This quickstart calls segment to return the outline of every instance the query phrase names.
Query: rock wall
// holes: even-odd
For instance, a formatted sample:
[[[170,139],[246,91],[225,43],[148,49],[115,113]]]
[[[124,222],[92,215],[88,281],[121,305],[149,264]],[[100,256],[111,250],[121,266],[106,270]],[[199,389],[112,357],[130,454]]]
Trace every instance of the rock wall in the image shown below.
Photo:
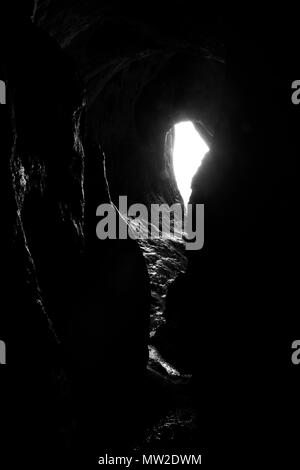
[[[24,456],[38,461],[43,453],[56,462],[61,450],[66,450],[66,441],[75,441],[82,432],[83,420],[92,431],[102,414],[102,433],[109,424],[111,413],[128,406],[129,388],[133,390],[135,381],[145,373],[148,354],[147,344],[149,305],[149,280],[144,260],[136,242],[130,240],[114,244],[99,241],[95,235],[97,205],[106,200],[107,196],[102,167],[103,154],[88,143],[84,144],[84,91],[73,62],[47,34],[33,24],[26,12],[17,19],[11,11],[6,14],[6,29],[1,32],[1,42],[8,44],[1,66],[1,76],[7,84],[7,105],[1,107],[1,171],[3,198],[6,202],[4,212],[3,271],[5,275],[3,287],[3,305],[7,306],[1,318],[1,333],[9,346],[9,364],[13,371],[8,393],[13,406],[9,411],[10,430]],[[118,387],[126,378],[128,386],[123,385],[123,396],[115,396]],[[125,351],[127,365],[121,365]],[[33,453],[31,441],[39,450]],[[90,156],[90,163],[86,165],[86,155]],[[102,404],[96,412],[99,397]],[[120,404],[111,408],[116,400]],[[86,432],[86,445],[90,445]],[[105,421],[104,411],[109,413]]]
[[[289,397],[298,386],[298,379],[288,373],[286,352],[300,323],[294,306],[296,287],[289,263],[295,255],[296,165],[299,148],[296,119],[283,90],[289,88],[286,77],[297,72],[290,65],[285,42],[278,33],[279,22],[255,13],[239,14],[239,22],[230,13],[204,6],[201,16],[194,9],[183,11],[181,2],[166,2],[158,8],[113,1],[37,0],[31,22],[32,7],[8,12],[0,43],[8,44],[0,69],[7,86],[8,106],[1,106],[1,189],[4,203],[3,282],[3,332],[12,352],[9,361],[15,366],[13,393],[12,430],[25,453],[32,455],[32,441],[45,456],[61,448],[82,448],[85,456],[98,446],[98,437],[104,434],[103,449],[117,438],[118,443],[136,431],[138,421],[149,404],[151,412],[159,405],[145,390],[150,292],[150,283],[141,251],[133,241],[99,243],[95,236],[96,206],[109,200],[103,172],[104,153],[111,198],[127,193],[130,202],[174,202],[177,189],[164,148],[166,132],[181,119],[193,119],[210,136],[211,150],[193,181],[192,203],[205,203],[205,246],[200,252],[189,252],[188,273],[179,277],[167,297],[167,326],[156,344],[184,371],[193,373],[192,396],[197,412],[197,431],[204,447],[217,459],[234,446],[234,463],[246,455],[255,460],[252,447],[264,453],[264,464],[281,444],[296,403]],[[296,432],[289,434],[289,456],[293,454]],[[19,359],[26,350],[25,366]]]

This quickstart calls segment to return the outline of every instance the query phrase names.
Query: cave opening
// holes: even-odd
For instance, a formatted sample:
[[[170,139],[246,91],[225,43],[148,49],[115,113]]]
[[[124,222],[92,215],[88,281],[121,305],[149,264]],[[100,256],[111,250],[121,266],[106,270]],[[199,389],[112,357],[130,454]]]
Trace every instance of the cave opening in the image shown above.
[[[209,147],[196,129],[192,121],[183,121],[174,125],[173,130],[174,139],[173,146],[173,165],[174,173],[178,189],[184,202],[184,206],[187,207],[192,190],[191,187],[192,179],[200,165],[204,157],[209,150]]]
[[[151,329],[150,336],[150,358],[156,361],[166,370],[169,375],[179,375],[177,368],[173,367],[171,356],[175,357],[174,353],[168,354],[172,349],[176,348],[166,317],[168,308],[166,300],[169,289],[176,289],[176,278],[179,283],[183,281],[188,262],[185,250],[184,236],[178,237],[172,240],[154,241],[144,249],[148,263],[148,269],[151,281],[152,295]],[[206,135],[202,123],[189,120],[179,120],[165,133],[164,156],[168,183],[172,188],[172,203],[180,202],[185,212],[192,192],[192,180],[200,166],[203,159],[209,150],[209,146],[202,134]]]

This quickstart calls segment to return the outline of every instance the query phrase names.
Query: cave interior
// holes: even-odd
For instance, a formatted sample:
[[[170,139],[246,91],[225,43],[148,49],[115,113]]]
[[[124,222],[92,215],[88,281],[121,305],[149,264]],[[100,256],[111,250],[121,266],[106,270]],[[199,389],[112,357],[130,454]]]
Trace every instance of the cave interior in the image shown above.
[[[277,91],[285,87],[288,63],[285,45],[263,14],[233,17],[230,11],[201,4],[201,14],[193,2],[134,2],[79,0],[38,0],[7,9],[0,42],[7,44],[1,63],[1,76],[7,85],[7,106],[1,106],[1,169],[5,234],[3,268],[5,275],[3,330],[11,351],[10,360],[18,374],[13,376],[13,434],[22,455],[44,455],[51,461],[93,461],[108,449],[113,453],[202,453],[212,463],[234,447],[234,459],[239,460],[252,447],[262,451],[268,461],[270,449],[280,446],[292,403],[280,411],[277,407],[279,392],[287,396],[295,384],[284,372],[284,355],[279,345],[269,362],[270,338],[275,345],[283,331],[289,339],[291,325],[299,325],[291,295],[296,281],[288,275],[287,260],[293,258],[292,228],[295,200],[292,181],[296,173],[292,158],[299,151],[296,139],[287,137],[297,124],[290,119],[290,107]],[[186,251],[183,241],[99,240],[96,236],[96,207],[103,203],[117,204],[119,195],[127,195],[128,204],[184,204],[174,173],[173,154],[176,124],[190,121],[209,149],[192,180],[190,204],[205,204],[205,242],[202,250]],[[295,442],[290,432],[290,456]],[[290,164],[282,164],[288,151]],[[20,350],[25,360],[20,365]],[[274,314],[278,309],[287,316]]]

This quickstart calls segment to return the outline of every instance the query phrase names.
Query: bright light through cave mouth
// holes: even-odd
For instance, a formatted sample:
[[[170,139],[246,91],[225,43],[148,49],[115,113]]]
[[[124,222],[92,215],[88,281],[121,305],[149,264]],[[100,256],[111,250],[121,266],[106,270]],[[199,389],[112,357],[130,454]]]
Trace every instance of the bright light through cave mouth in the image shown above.
[[[179,123],[174,126],[175,132],[175,138],[173,150],[173,166],[177,185],[183,199],[185,206],[187,206],[191,193],[191,183],[194,175],[199,167],[204,156],[210,149],[195,128],[191,121],[187,121]]]

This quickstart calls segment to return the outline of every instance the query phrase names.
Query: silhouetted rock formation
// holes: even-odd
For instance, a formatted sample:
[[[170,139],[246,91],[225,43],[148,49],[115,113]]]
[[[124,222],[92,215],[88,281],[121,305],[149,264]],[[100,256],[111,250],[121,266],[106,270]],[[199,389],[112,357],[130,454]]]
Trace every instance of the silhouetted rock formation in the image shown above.
[[[192,4],[184,11],[182,2],[164,1],[158,6],[142,2],[59,0],[37,0],[14,10],[14,5],[4,10],[0,42],[6,46],[5,55],[1,55],[0,78],[7,82],[7,106],[1,106],[1,183],[4,233],[2,270],[5,274],[1,334],[9,345],[8,358],[13,371],[12,396],[16,408],[11,412],[14,436],[22,458],[38,459],[37,450],[56,464],[61,450],[68,462],[82,454],[84,464],[107,446],[121,446],[127,452],[161,410],[181,400],[192,415],[191,447],[197,440],[209,459],[237,465],[246,459],[266,464],[297,452],[295,431],[290,424],[296,411],[295,393],[300,379],[289,368],[289,348],[300,323],[294,306],[296,287],[290,264],[297,250],[294,222],[297,217],[295,163],[299,153],[297,134],[300,114],[290,106],[288,77],[296,79],[296,50],[289,58],[281,33],[281,17],[273,20],[254,10],[254,14],[235,11],[239,18],[204,4],[200,15]],[[174,281],[166,300],[165,323],[151,341],[180,372],[192,374],[191,384],[188,377],[167,377],[163,368],[147,369],[150,301],[150,281],[140,246],[133,240],[98,240],[95,235],[97,206],[111,198],[116,202],[119,195],[126,194],[130,203],[174,202],[180,199],[165,142],[166,134],[179,120],[193,120],[209,141],[210,151],[193,180],[192,203],[205,203],[205,246],[200,252],[188,252],[188,270]],[[178,275],[178,266],[169,262],[163,278]],[[167,261],[172,249],[162,246]],[[109,188],[103,174],[104,155]],[[289,445],[284,448],[283,439],[288,432]],[[290,47],[296,43],[291,33]]]
[[[22,444],[24,453],[32,458],[30,441],[35,442],[43,455],[49,453],[49,445],[60,453],[64,429],[68,429],[68,441],[77,431],[69,427],[72,420],[78,421],[75,427],[80,425],[80,417],[87,401],[94,409],[101,395],[104,409],[113,406],[105,402],[121,383],[127,380],[130,387],[145,374],[148,355],[148,329],[150,293],[148,276],[144,259],[137,243],[133,241],[116,242],[95,240],[96,207],[107,198],[104,176],[101,172],[103,154],[97,152],[96,171],[89,183],[89,175],[85,173],[85,154],[82,141],[82,122],[83,102],[82,87],[76,75],[74,66],[56,43],[27,19],[22,17],[16,21],[9,22],[3,36],[8,43],[3,68],[8,94],[8,107],[1,110],[1,128],[4,132],[1,142],[3,188],[6,202],[4,217],[6,250],[3,267],[5,274],[4,302],[8,307],[3,316],[3,333],[11,351],[9,362],[17,371],[13,391],[16,409],[11,411],[20,424],[20,435],[27,436]],[[127,364],[125,368],[119,366],[126,352]],[[73,402],[78,412],[70,417]],[[93,237],[85,228],[93,226]],[[120,407],[126,408],[124,401],[119,399]],[[129,395],[123,385],[123,396]],[[81,401],[75,402],[81,391]],[[89,393],[83,393],[82,384]]]

